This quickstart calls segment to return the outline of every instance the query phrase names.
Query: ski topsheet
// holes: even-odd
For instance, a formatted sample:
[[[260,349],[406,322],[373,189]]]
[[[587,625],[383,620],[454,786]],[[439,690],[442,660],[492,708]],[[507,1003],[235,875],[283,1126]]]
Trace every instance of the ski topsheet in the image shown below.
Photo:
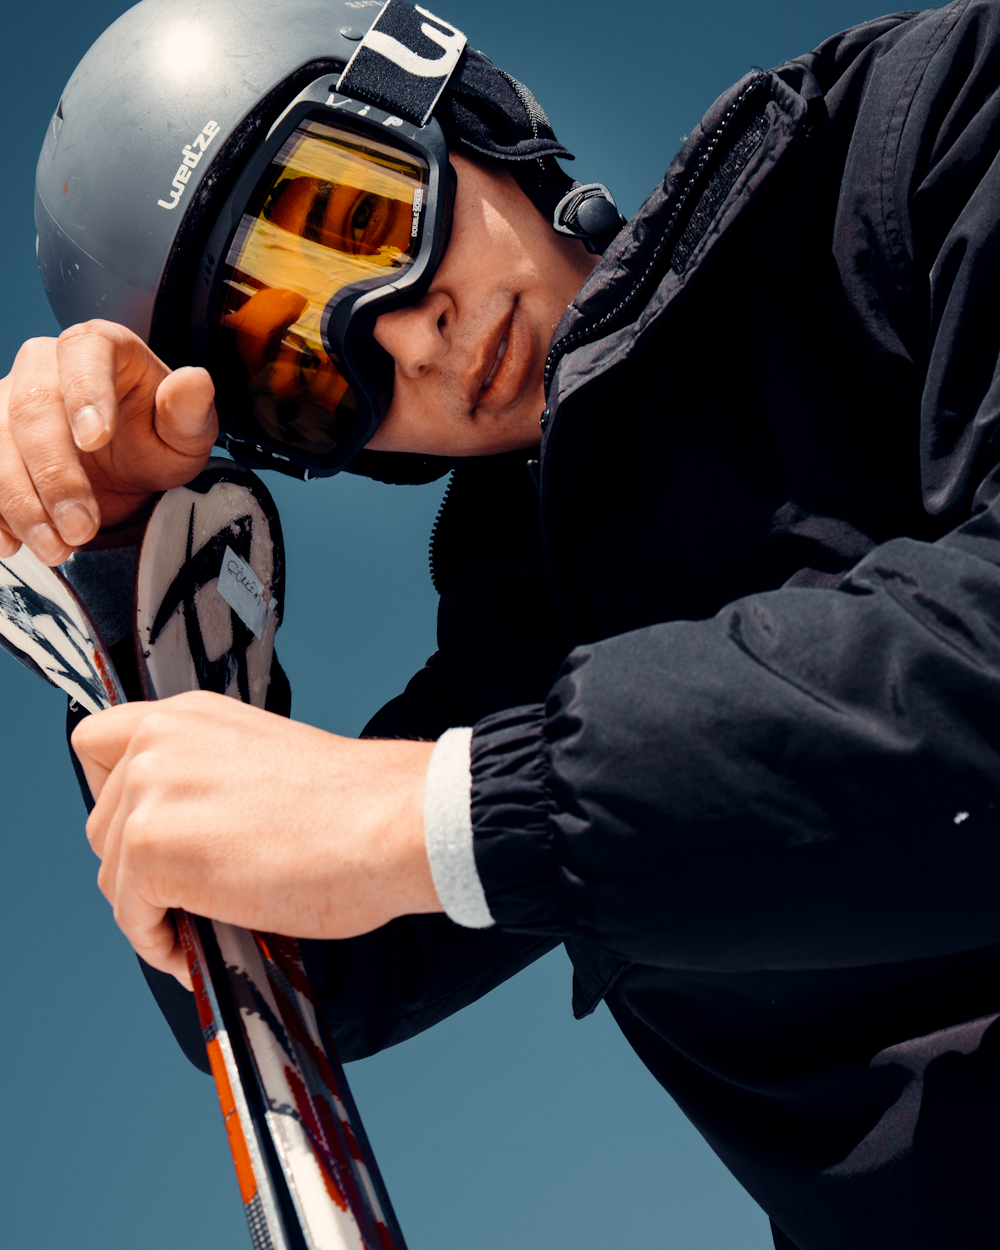
[[[260,480],[231,462],[215,458],[194,482],[167,492],[158,502],[147,523],[136,569],[135,630],[141,680],[146,698],[160,698],[195,689],[214,690],[262,708],[266,702],[276,630],[280,622],[284,595],[284,558],[279,519],[272,500]]]
[[[0,645],[47,682],[66,691],[70,697],[92,713],[125,701],[120,683],[98,633],[85,608],[62,573],[41,563],[24,545],[14,556],[0,560]]]
[[[174,917],[188,964],[254,1250],[405,1250],[405,1246],[331,1040],[323,1026],[295,939],[250,931],[177,912]],[[158,501],[147,525],[136,568],[135,635],[140,675],[147,699],[205,687],[263,707],[266,701],[274,639],[283,606],[284,572],[280,527],[272,500],[258,478],[228,461],[214,459],[195,482],[168,492]],[[121,686],[99,634],[66,579],[24,549],[0,564],[0,643],[26,665],[93,712],[124,701]]]
[[[179,922],[252,1238],[259,1250],[406,1250],[330,1038],[323,1029],[296,940],[182,915]],[[136,567],[135,634],[141,678],[147,699],[194,689],[211,689],[263,708],[266,702],[275,635],[283,613],[284,561],[280,524],[271,497],[257,477],[227,460],[214,459],[195,482],[165,493],[149,518]]]
[[[342,1071],[315,1009],[315,1001],[294,940],[183,916],[179,929],[192,972],[198,1007],[230,1140],[246,1216],[256,1250],[308,1247],[313,1250],[406,1250]],[[239,1079],[240,1073],[253,1073],[252,1080]]]

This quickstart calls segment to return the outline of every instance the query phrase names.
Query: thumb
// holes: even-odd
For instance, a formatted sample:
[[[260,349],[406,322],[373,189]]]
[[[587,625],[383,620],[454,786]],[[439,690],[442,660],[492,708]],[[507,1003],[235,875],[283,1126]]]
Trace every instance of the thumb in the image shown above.
[[[218,423],[214,400],[214,385],[208,371],[201,367],[183,366],[168,374],[160,383],[156,391],[154,425],[159,438],[174,450],[186,456],[200,457],[209,454],[218,434]]]

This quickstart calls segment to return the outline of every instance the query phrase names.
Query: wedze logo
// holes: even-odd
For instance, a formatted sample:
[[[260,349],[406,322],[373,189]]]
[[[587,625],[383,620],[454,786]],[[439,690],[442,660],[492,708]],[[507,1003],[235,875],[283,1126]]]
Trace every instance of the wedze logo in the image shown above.
[[[157,202],[160,207],[169,210],[175,209],[181,198],[193,171],[202,159],[210,143],[220,132],[220,126],[214,121],[209,121],[193,142],[182,149],[182,163],[173,179],[169,202],[160,198]]]

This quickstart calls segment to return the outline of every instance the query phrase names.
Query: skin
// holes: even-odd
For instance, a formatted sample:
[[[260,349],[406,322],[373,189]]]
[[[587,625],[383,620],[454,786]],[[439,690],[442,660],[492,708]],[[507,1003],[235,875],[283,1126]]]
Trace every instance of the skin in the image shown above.
[[[186,968],[167,909],[177,907],[242,926],[300,937],[347,937],[367,932],[400,915],[441,911],[423,845],[423,781],[433,744],[424,742],[355,740],[339,737],[208,692],[193,692],[150,704],[128,704],[85,719],[72,738],[97,804],[86,826],[91,846],[102,861],[97,883],[114,908],[116,921],[143,959],[188,984]]]
[[[423,844],[423,781],[433,743],[344,739],[204,691],[120,707],[84,719],[72,739],[96,803],[87,825],[88,839],[102,862],[97,880],[126,936],[146,961],[190,984],[168,910],[176,906],[231,923],[300,937],[343,938],[365,933],[401,915],[441,911]],[[374,334],[395,361],[394,399],[370,447],[451,455],[485,454],[538,444],[545,356],[555,325],[596,262],[580,242],[554,233],[510,176],[454,154],[458,183],[451,243],[422,302],[380,316]],[[217,433],[213,385],[204,369],[168,370],[131,331],[98,320],[23,345],[0,391],[0,554],[12,555],[23,541],[48,565],[58,564],[104,529],[128,523],[157,492],[190,481],[205,466]]]
[[[509,175],[456,155],[451,157],[459,178],[451,242],[426,296],[419,304],[383,315],[376,323],[375,338],[395,359],[394,398],[371,443],[371,448],[449,455],[481,455],[537,445],[540,439],[539,418],[545,406],[543,380],[545,358],[557,323],[598,260],[577,240],[555,233]],[[506,352],[489,387],[483,387],[496,362],[503,335],[508,337]]]

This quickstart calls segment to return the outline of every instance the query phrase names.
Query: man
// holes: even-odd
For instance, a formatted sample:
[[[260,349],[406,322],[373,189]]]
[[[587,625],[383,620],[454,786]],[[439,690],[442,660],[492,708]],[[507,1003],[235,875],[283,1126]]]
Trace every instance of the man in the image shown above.
[[[496,152],[483,163],[460,127],[446,132],[457,180],[450,240],[423,291],[377,316],[373,339],[393,362],[391,397],[370,364],[387,406],[364,452],[461,457],[435,538],[441,651],[355,743],[204,693],[89,717],[73,738],[98,803],[87,827],[117,919],[147,963],[183,978],[169,907],[314,939],[307,956],[342,1056],[354,1059],[430,1026],[563,940],[575,965],[574,1009],[584,1015],[604,997],[631,1044],[771,1217],[778,1248],[992,1246],[997,1240],[997,814],[1000,801],[1000,532],[997,497],[1000,4],[968,0],[865,24],[768,74],[752,74],[717,101],[641,211],[594,267],[582,239],[556,233]],[[0,510],[7,533],[53,564],[104,528],[123,536],[153,493],[198,471],[215,437],[211,381],[198,369],[168,370],[127,330],[92,324],[24,348],[8,383],[9,420],[0,449]],[[226,262],[247,303],[219,312],[216,339],[251,379],[285,361],[298,303],[242,314],[259,291],[243,251]],[[283,219],[328,229],[312,188],[309,210]]]

